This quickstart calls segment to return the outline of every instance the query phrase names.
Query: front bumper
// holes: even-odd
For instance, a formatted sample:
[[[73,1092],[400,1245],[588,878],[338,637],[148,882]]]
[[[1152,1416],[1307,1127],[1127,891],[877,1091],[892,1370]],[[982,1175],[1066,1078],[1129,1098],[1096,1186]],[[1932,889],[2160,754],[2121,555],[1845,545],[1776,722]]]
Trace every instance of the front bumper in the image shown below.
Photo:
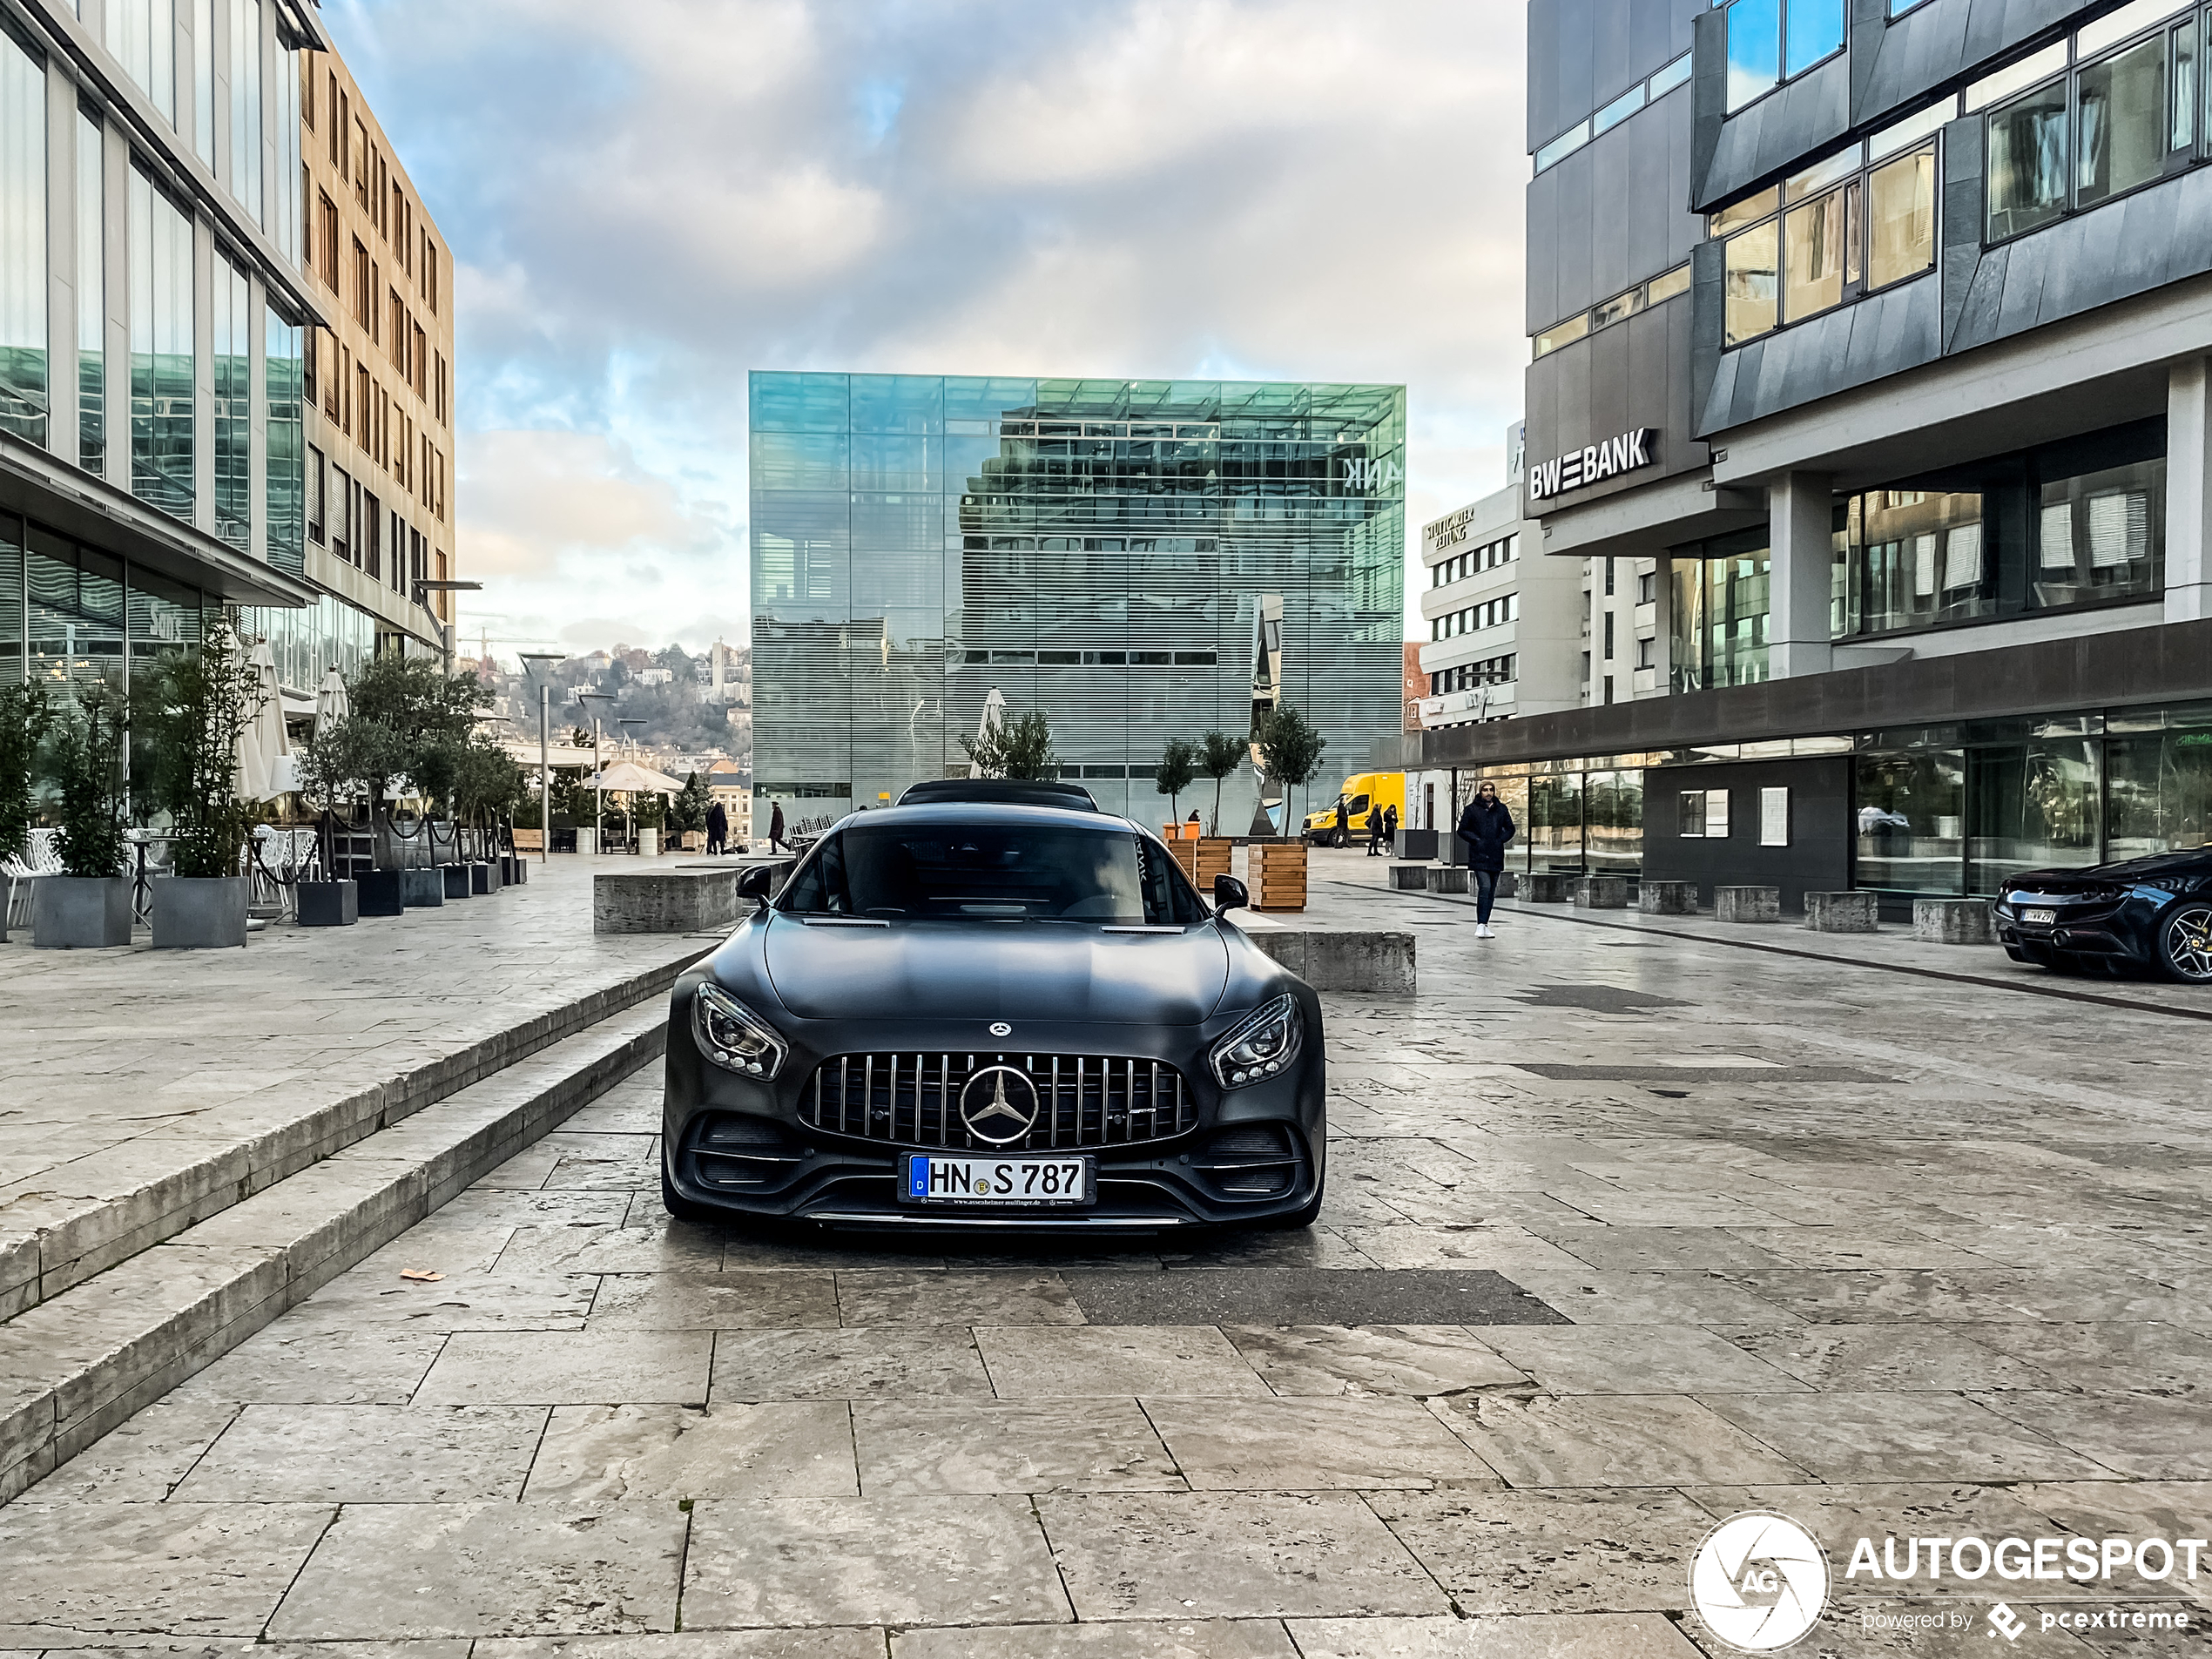
[[[917,1150],[977,1157],[1020,1156],[840,1133],[806,1121],[806,1096],[818,1064],[840,1053],[940,1049],[945,1034],[899,1022],[776,1022],[793,1049],[775,1080],[743,1078],[704,1061],[693,1040],[688,1009],[697,976],[687,974],[676,988],[664,1068],[663,1170],[670,1192],[690,1207],[742,1217],[842,1228],[1062,1235],[1123,1235],[1255,1224],[1295,1214],[1308,1206],[1324,1179],[1325,1076],[1318,1004],[1306,1008],[1306,1039],[1292,1068],[1263,1083],[1222,1091],[1204,1063],[1205,1051],[1242,1014],[1196,1028],[1067,1027],[1028,1032],[1024,1053],[1096,1054],[1109,1050],[1177,1068],[1196,1108],[1189,1129],[1132,1143],[1089,1144],[1067,1151],[1096,1160],[1096,1201],[1081,1208],[914,1204],[900,1196],[906,1155]]]
[[[2141,963],[2148,960],[2141,928],[2132,925],[2127,900],[2068,901],[2063,897],[2026,894],[2001,897],[1992,908],[1999,941],[2015,961],[2046,961],[2057,955],[2110,959]],[[2028,922],[2021,914],[2027,909],[2047,909],[2054,913],[2051,922]]]

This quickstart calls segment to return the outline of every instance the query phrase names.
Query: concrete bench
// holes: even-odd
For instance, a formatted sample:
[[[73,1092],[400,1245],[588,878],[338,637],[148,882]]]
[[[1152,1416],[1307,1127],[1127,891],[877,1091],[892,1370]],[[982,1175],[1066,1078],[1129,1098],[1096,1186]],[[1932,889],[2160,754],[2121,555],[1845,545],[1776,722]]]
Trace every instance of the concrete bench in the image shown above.
[[[1470,871],[1464,867],[1439,866],[1429,868],[1426,873],[1426,891],[1438,894],[1465,894],[1470,891]]]
[[[1572,902],[1575,907],[1599,909],[1626,908],[1628,897],[1628,881],[1623,876],[1594,876],[1581,879],[1574,884]]]
[[[1697,885],[1688,881],[1657,881],[1644,880],[1639,884],[1638,909],[1642,914],[1676,915],[1695,914],[1697,909]]]
[[[688,865],[594,874],[593,927],[595,934],[661,934],[728,930],[752,907],[737,890],[743,867],[734,861],[717,866]]]
[[[1844,891],[1841,892],[1807,892],[1804,896],[1804,926],[1811,931],[1855,934],[1878,931],[1878,894],[1871,891]]]
[[[1255,945],[1318,990],[1413,995],[1416,982],[1415,937],[1411,932],[1346,931],[1254,927],[1248,934]]]
[[[1568,903],[1573,896],[1573,887],[1581,878],[1564,873],[1533,873],[1525,877],[1526,890],[1522,896],[1534,903]]]
[[[1982,899],[1918,899],[1912,905],[1913,937],[1917,941],[1953,945],[1988,945],[1996,942],[1990,902]]]
[[[1393,891],[1428,891],[1429,867],[1421,863],[1393,863],[1390,867],[1390,885]]]
[[[1744,886],[1716,886],[1715,889],[1715,918],[1718,921],[1749,923],[1775,922],[1780,920],[1780,889],[1776,887]]]

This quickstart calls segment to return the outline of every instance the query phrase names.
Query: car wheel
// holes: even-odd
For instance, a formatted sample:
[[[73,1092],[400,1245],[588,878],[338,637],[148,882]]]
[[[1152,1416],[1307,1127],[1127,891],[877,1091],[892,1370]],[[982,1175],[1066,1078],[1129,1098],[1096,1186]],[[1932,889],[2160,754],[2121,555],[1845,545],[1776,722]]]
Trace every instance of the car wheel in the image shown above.
[[[2175,907],[2159,923],[2157,939],[2157,960],[2161,971],[2169,978],[2189,984],[2212,984],[2212,905],[2202,901],[2188,901]]]

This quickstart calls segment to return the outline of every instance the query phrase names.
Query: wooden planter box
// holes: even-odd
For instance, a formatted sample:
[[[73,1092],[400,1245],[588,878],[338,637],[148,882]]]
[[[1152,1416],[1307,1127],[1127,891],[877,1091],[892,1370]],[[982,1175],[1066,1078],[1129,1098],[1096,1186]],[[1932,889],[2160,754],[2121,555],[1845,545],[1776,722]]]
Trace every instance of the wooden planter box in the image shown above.
[[[1249,849],[1252,908],[1263,911],[1302,911],[1305,907],[1309,847],[1303,840],[1253,842]]]

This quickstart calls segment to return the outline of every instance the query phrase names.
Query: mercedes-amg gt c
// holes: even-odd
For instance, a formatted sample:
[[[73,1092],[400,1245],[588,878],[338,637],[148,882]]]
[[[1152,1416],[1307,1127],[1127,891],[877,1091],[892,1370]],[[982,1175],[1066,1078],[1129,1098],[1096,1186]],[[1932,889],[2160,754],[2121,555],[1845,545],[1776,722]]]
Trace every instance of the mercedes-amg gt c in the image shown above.
[[[671,1213],[694,1219],[752,1217],[837,1227],[1131,1233],[1226,1224],[1305,1224],[1318,1211],[1324,1180],[1325,1044],[1313,990],[1258,949],[1224,913],[1247,902],[1242,884],[1221,876],[1210,909],[1160,841],[1133,824],[1094,810],[951,800],[848,816],[813,848],[772,900],[765,867],[744,878],[757,911],[676,985],[669,1028],[664,1104],[663,1195]]]

